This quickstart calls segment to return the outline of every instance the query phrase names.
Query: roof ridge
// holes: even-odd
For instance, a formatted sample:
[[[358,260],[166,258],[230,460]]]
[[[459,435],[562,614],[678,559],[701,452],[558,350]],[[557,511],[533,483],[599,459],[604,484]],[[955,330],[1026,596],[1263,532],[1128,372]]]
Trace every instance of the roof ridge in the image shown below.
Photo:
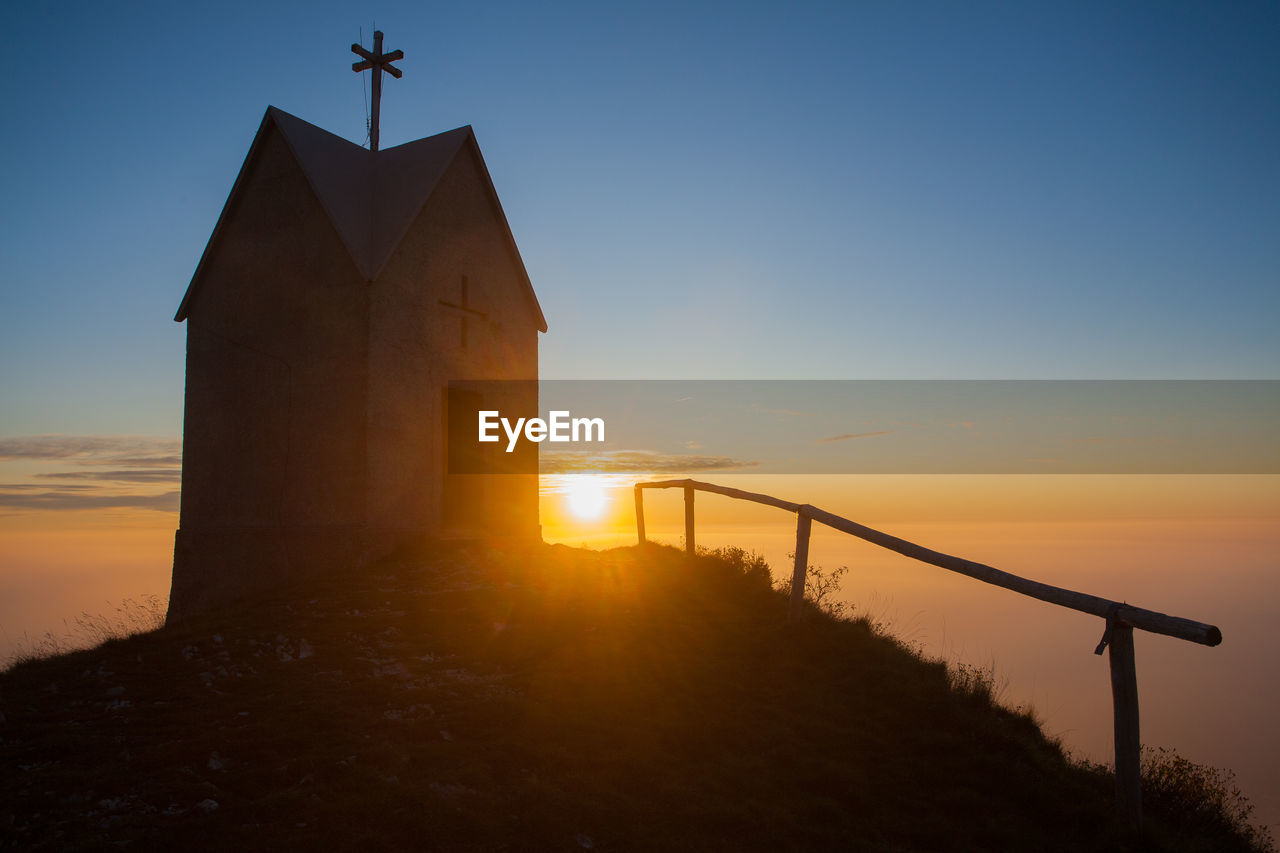
[[[245,184],[269,126],[275,126],[360,274],[368,283],[376,280],[429,200],[443,175],[469,141],[473,146],[488,193],[494,204],[543,332],[547,327],[475,138],[474,130],[470,124],[374,152],[274,106],[269,105],[176,315],[177,322],[186,319],[195,290],[229,213]]]
[[[373,238],[370,213],[374,206],[372,152],[333,133],[273,106],[268,106],[268,112],[334,227],[361,275],[367,280],[373,279],[370,251]]]
[[[378,151],[372,162],[371,200],[369,217],[370,233],[370,281],[378,277],[428,201],[443,175],[473,133],[469,125]]]

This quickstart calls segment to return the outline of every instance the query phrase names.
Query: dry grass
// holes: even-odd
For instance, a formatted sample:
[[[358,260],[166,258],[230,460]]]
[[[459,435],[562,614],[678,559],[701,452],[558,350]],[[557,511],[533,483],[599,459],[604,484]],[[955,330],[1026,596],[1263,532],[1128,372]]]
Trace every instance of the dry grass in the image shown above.
[[[91,649],[113,640],[120,640],[154,631],[164,626],[167,603],[156,595],[143,595],[138,598],[126,598],[109,613],[91,614],[85,611],[64,626],[63,632],[56,634],[50,631],[35,639],[26,634],[14,644],[14,649],[0,665],[0,673],[21,664],[53,657],[84,649]]]

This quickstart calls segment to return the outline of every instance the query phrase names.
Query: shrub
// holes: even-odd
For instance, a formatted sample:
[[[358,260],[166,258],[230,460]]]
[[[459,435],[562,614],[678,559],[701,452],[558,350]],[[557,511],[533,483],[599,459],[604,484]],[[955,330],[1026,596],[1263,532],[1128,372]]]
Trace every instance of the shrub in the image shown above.
[[[1254,809],[1235,783],[1233,771],[1196,764],[1171,749],[1144,747],[1142,748],[1141,771],[1144,802],[1168,815],[1177,815],[1180,823],[1192,831],[1223,832],[1236,835],[1256,851],[1275,851],[1274,841],[1268,828],[1250,823]]]
[[[734,546],[726,546],[712,549],[698,549],[705,556],[722,561],[751,578],[768,585],[773,581],[770,567],[764,557],[753,551],[749,551],[743,548]]]
[[[984,667],[969,663],[956,662],[947,666],[948,681],[953,690],[961,694],[978,700],[985,704],[994,706],[1000,704],[1000,698],[1008,685],[1007,678],[997,685],[995,673],[995,665],[994,661],[988,666]],[[1014,713],[1025,713],[1021,708],[1014,708]]]
[[[810,564],[806,570],[804,596],[805,600],[822,612],[836,619],[844,619],[850,617],[851,611],[847,602],[836,601],[832,598],[839,591],[843,577],[848,571],[848,566],[841,566],[829,571],[818,565]],[[791,585],[791,576],[789,574],[777,580],[775,588],[789,595]],[[788,560],[793,563],[795,557],[794,553],[788,553]]]

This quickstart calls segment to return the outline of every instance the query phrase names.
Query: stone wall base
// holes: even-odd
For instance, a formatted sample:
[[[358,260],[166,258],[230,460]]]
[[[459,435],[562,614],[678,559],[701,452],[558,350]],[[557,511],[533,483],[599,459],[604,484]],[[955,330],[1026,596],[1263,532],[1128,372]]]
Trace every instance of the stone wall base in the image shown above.
[[[219,527],[181,528],[176,531],[172,582],[166,624],[171,624],[192,615],[254,596],[270,589],[321,576],[359,571],[407,544],[441,538],[439,530],[427,528],[379,528],[337,525],[306,527]],[[540,540],[540,526],[531,524],[530,529],[508,539],[534,542]],[[479,534],[456,533],[443,537],[451,540],[488,538]]]

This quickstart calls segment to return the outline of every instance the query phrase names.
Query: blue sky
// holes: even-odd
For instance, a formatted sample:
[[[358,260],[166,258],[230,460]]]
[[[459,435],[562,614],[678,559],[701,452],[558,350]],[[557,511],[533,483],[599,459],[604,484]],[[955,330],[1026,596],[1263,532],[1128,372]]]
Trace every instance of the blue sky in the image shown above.
[[[854,4],[473,4],[264,2],[235,9],[189,4],[6,6],[0,20],[11,44],[10,67],[0,84],[5,106],[0,256],[0,436],[44,433],[177,435],[181,430],[184,328],[171,319],[268,103],[354,140],[364,138],[364,97],[348,46],[378,23],[390,49],[404,49],[403,78],[385,83],[383,147],[469,123],[476,132],[551,327],[540,349],[546,378],[1276,378],[1280,376],[1280,9],[1276,3]]]

